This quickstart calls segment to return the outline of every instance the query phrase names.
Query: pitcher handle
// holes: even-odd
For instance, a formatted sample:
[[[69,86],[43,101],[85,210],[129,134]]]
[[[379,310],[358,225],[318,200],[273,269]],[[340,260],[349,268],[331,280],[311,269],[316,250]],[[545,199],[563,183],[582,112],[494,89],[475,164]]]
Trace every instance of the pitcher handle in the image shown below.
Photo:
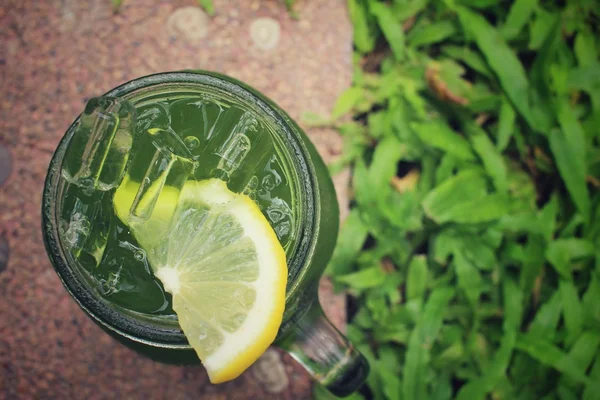
[[[334,395],[342,397],[347,396],[355,391],[364,383],[369,371],[369,364],[362,354],[344,337],[326,317],[319,303],[315,301],[308,310],[295,324],[290,334],[277,344],[301,364],[312,376],[316,380]]]

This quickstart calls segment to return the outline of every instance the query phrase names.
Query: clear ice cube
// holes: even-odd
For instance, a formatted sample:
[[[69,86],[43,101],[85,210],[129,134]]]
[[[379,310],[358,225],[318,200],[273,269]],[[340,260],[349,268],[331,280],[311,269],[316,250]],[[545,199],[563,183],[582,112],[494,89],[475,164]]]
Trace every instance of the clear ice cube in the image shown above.
[[[106,192],[99,192],[100,196],[87,197],[78,191],[76,187],[72,186],[67,189],[68,200],[68,212],[63,213],[63,223],[61,231],[63,240],[73,256],[79,259],[86,257],[86,262],[93,262],[93,266],[97,266],[100,262],[103,256],[107,243],[110,230],[111,210],[110,202],[105,200]]]
[[[294,225],[294,219],[292,210],[289,204],[279,197],[281,191],[286,185],[283,172],[275,156],[272,156],[264,168],[261,175],[261,180],[255,179],[253,190],[258,196],[265,207],[264,211],[279,240],[285,245],[290,239],[290,235],[293,231]]]
[[[135,123],[137,132],[143,132],[150,128],[159,128],[166,129],[170,126],[171,118],[167,106],[161,103],[153,103],[138,108],[136,125]]]
[[[235,133],[223,147],[218,154],[220,157],[219,163],[217,169],[222,170],[228,179],[231,174],[237,170],[248,154],[251,148],[251,143],[249,137],[243,133]]]
[[[117,271],[111,271],[106,279],[102,279],[100,283],[102,285],[100,286],[103,296],[109,296],[120,291],[121,275],[123,267],[121,265]]]
[[[293,219],[292,218],[292,211],[288,204],[279,198],[273,198],[266,211],[267,216],[270,223],[274,228],[277,235],[280,240],[286,237],[291,231]]]
[[[85,189],[89,192],[93,190],[107,191],[118,186],[124,174],[133,140],[133,131],[135,124],[135,110],[131,104],[124,100],[108,97],[99,97],[89,100],[77,124],[73,135],[65,154],[63,165],[63,175],[67,181]]]
[[[193,171],[196,164],[184,141],[170,129],[151,128],[144,132],[140,133],[137,139],[135,152],[131,162],[130,173],[126,178],[139,183],[139,187],[130,208],[130,216],[138,222],[149,219],[152,214],[159,197],[166,186],[173,188],[178,196],[185,182]],[[177,198],[172,198],[171,202],[176,202]]]
[[[182,139],[195,160],[199,160],[201,164],[208,161],[204,156],[210,141],[214,138],[215,128],[218,124],[228,106],[207,95],[175,100],[169,107],[169,111],[171,118],[170,128]]]
[[[253,200],[256,200],[256,190],[258,186],[259,181],[257,176],[252,176],[248,182],[247,183],[242,192],[244,194],[248,196]]]
[[[251,170],[256,167],[266,152],[268,144],[264,137],[257,118],[252,114],[248,112],[242,112],[239,108],[232,107],[227,112],[223,119],[224,123],[218,125],[217,138],[221,139],[213,152],[218,158],[218,162],[216,168],[212,171],[211,175],[229,182],[235,174],[240,175],[235,190],[243,190],[252,177]],[[250,154],[254,162],[248,162]]]

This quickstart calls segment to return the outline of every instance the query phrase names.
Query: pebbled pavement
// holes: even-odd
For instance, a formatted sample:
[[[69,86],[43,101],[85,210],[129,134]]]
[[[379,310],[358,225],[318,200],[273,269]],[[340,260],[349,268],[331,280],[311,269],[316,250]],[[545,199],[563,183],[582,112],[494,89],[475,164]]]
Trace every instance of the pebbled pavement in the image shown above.
[[[0,399],[30,398],[107,399],[121,398],[174,399],[303,399],[311,397],[311,383],[306,373],[287,355],[269,353],[261,363],[257,374],[248,371],[236,380],[219,386],[210,385],[203,368],[168,366],[153,362],[116,343],[85,316],[62,287],[45,254],[40,231],[41,194],[47,166],[56,145],[71,122],[81,111],[87,99],[130,79],[155,72],[196,68],[213,70],[231,75],[263,91],[298,120],[304,110],[327,115],[338,95],[351,83],[351,31],[344,0],[298,0],[296,9],[300,19],[291,19],[280,0],[213,0],[217,14],[211,19],[194,7],[193,0],[125,0],[119,14],[113,15],[110,0],[36,2],[15,0],[3,0],[0,6],[0,177],[8,180],[0,184],[0,234],[10,246],[10,265],[0,273]],[[306,129],[327,162],[341,152],[341,140],[335,133],[325,129]],[[320,291],[326,311],[339,327],[345,319],[344,299],[332,294],[331,287],[325,280]],[[339,199],[345,205],[348,172],[336,177]],[[5,153],[1,149],[8,149],[12,155],[12,173],[8,177]]]

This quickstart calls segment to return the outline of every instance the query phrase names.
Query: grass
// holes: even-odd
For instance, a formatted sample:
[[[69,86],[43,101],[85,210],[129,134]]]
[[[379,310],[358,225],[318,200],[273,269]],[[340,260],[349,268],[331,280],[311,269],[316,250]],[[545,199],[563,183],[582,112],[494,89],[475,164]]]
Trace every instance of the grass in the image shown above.
[[[327,271],[338,289],[348,293],[354,306],[347,334],[369,360],[372,370],[365,387],[352,398],[395,399],[545,399],[598,398],[600,394],[600,162],[600,75],[597,8],[591,0],[570,2],[521,0],[402,1],[348,0],[354,31],[354,83],[338,100],[330,117],[306,115],[306,123],[334,126],[344,138],[344,153],[330,168],[334,174],[344,167],[353,170],[351,213],[342,228],[337,247]],[[329,398],[320,388],[315,389],[315,398]]]

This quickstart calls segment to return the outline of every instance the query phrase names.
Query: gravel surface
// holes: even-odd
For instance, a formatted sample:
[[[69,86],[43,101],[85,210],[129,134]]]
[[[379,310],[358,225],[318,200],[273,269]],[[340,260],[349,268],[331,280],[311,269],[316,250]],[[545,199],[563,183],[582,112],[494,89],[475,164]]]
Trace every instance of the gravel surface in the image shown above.
[[[211,19],[194,7],[195,1],[125,0],[119,14],[113,15],[109,0],[67,0],[46,2],[3,0],[0,5],[0,175],[6,182],[0,181],[0,238],[7,238],[11,256],[0,275],[0,399],[116,399],[246,399],[302,399],[311,397],[311,383],[306,373],[288,355],[268,353],[256,373],[251,369],[234,381],[218,386],[210,385],[203,368],[169,366],[151,361],[118,344],[87,318],[63,288],[45,253],[40,230],[41,193],[48,163],[60,138],[89,98],[98,95],[127,80],[155,72],[196,68],[212,70],[231,75],[257,88],[273,99],[297,120],[304,111],[327,114],[339,94],[349,85],[351,77],[351,29],[343,0],[299,0],[297,6],[299,20],[291,19],[281,1],[213,0],[218,13]],[[341,140],[335,133],[327,130],[306,130],[328,162],[341,151]],[[343,326],[345,315],[344,299],[333,295],[329,284],[324,282],[320,292],[327,312],[338,326]],[[335,177],[341,202],[346,205],[347,172]],[[6,156],[2,149],[10,150],[12,161],[10,177],[6,173]]]

